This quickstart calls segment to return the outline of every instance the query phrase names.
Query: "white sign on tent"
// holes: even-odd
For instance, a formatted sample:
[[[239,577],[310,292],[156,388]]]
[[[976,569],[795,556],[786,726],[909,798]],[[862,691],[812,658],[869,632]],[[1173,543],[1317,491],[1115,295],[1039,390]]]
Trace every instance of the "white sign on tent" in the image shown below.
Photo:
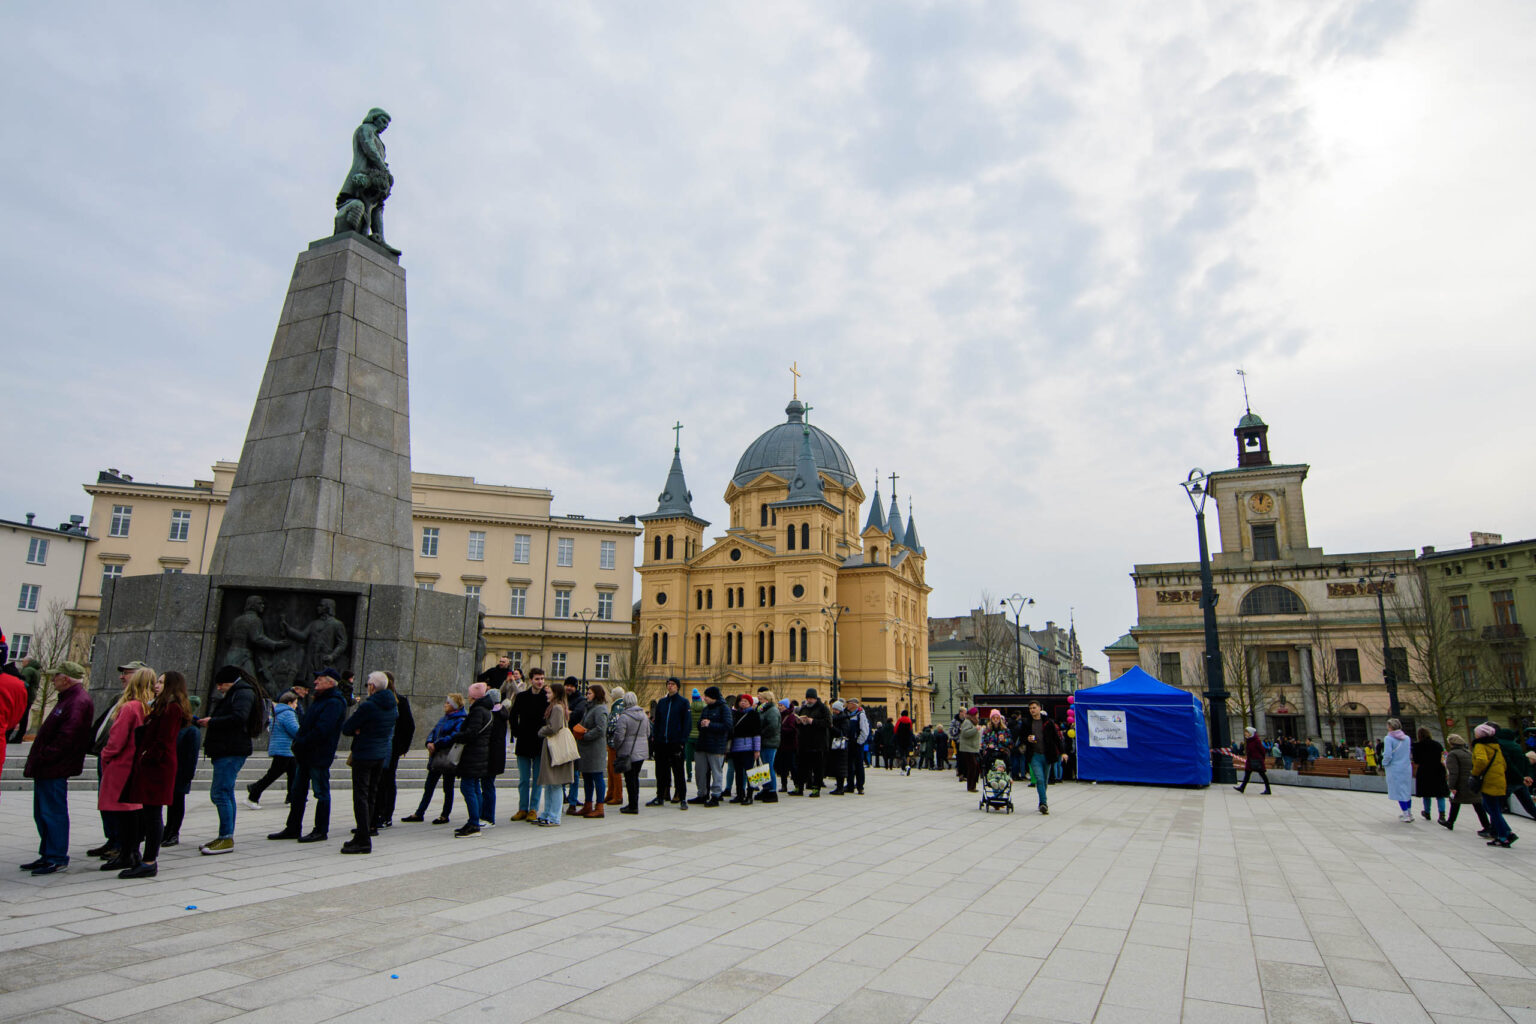
[[[1125,712],[1120,710],[1096,710],[1086,709],[1089,746],[1107,748],[1128,748],[1128,738]]]

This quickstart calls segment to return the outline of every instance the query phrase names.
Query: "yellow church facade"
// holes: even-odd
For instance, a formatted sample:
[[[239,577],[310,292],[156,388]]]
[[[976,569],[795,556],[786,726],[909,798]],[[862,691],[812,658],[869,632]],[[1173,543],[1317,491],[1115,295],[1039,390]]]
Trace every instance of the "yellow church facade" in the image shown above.
[[[724,534],[706,541],[708,522],[694,514],[678,447],[655,513],[638,517],[643,525],[638,638],[647,678],[657,682],[676,675],[687,688],[717,685],[727,693],[753,692],[766,685],[779,697],[802,698],[807,688],[815,687],[823,698],[858,696],[874,718],[893,717],[908,708],[920,725],[928,720],[930,703],[926,641],[927,603],[926,554],[909,515],[904,525],[894,489],[887,512],[876,488],[867,520],[859,527],[865,494],[849,457],[834,438],[806,421],[806,407],[796,398],[786,407],[786,419],[757,438],[743,454],[724,494],[731,520]]]

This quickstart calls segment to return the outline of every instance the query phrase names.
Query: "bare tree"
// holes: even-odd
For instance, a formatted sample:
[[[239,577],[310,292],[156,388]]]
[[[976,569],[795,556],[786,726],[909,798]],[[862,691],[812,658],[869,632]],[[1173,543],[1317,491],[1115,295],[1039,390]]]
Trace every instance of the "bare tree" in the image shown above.
[[[1314,691],[1319,716],[1327,727],[1329,742],[1338,743],[1338,725],[1344,703],[1343,692],[1338,666],[1337,649],[1324,626],[1321,616],[1314,611],[1308,619],[1307,628],[1314,654],[1312,668]]]
[[[1434,713],[1436,720],[1435,727],[1443,739],[1448,729],[1445,722],[1464,710],[1472,695],[1467,678],[1458,660],[1461,643],[1448,602],[1433,593],[1422,570],[1398,576],[1398,583],[1407,585],[1393,589],[1389,600],[1396,620],[1391,631],[1399,637],[1412,661],[1418,662],[1418,672],[1410,674],[1401,686],[1414,698],[1413,702]]]
[[[1508,726],[1518,731],[1525,722],[1536,716],[1536,691],[1531,687],[1532,664],[1529,642],[1518,627],[1495,626],[1483,627],[1484,640],[1476,645],[1479,652],[1477,657],[1479,674],[1485,681],[1484,690],[1492,706],[1509,715]]]
[[[664,675],[658,674],[650,660],[649,651],[637,638],[631,638],[627,649],[618,656],[613,681],[628,691],[636,693],[642,707],[647,706],[650,701],[665,695]]]
[[[73,621],[68,614],[68,604],[61,599],[56,598],[49,601],[41,622],[34,632],[29,650],[29,658],[36,658],[45,669],[67,659],[71,653],[74,636]],[[32,731],[40,726],[47,711],[56,699],[50,680],[45,673],[32,706]]]
[[[1017,687],[1016,657],[1019,640],[1004,614],[989,612],[995,603],[989,591],[982,590],[979,608],[972,612],[976,633],[974,638],[977,675],[975,691],[984,693],[1013,692]]]
[[[1256,682],[1252,670],[1251,649],[1255,639],[1252,630],[1242,616],[1231,616],[1218,622],[1218,632],[1225,682],[1229,697],[1229,707],[1245,724],[1257,726],[1257,711],[1261,706],[1263,695],[1262,681]]]

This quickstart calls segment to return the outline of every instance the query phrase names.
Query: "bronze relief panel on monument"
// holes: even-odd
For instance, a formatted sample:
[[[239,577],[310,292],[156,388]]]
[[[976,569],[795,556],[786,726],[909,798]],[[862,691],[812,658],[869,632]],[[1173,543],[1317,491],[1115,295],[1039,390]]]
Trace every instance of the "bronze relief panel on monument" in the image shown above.
[[[350,667],[359,596],[354,593],[327,593],[308,590],[256,589],[234,587],[221,590],[215,665],[234,665],[254,674],[272,697],[298,681],[309,682],[322,668],[334,668],[338,674]]]

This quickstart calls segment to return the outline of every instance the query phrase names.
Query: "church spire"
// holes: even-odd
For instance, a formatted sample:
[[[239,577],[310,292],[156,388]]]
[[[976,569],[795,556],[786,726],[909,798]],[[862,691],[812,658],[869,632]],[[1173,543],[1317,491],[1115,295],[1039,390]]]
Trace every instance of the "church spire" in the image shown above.
[[[919,541],[914,517],[911,510],[911,500],[909,496],[909,505],[906,531],[901,543],[910,550],[918,554],[925,553]]]
[[[679,422],[674,425],[675,436],[674,455],[664,489],[658,497],[658,506],[654,515],[658,516],[679,515],[692,517],[694,514],[691,505],[691,492],[687,487],[680,458],[680,431],[683,425]]]
[[[878,470],[876,470],[875,481],[875,488],[867,521],[864,528],[866,532],[872,527],[882,532],[886,529],[883,505],[878,488],[879,478]]]
[[[802,440],[793,478],[790,484],[789,501],[815,500],[825,502],[825,490],[811,450],[809,425],[802,425]]]
[[[887,528],[891,533],[894,543],[903,544],[905,535],[896,490],[896,482],[900,477],[893,472],[890,476],[892,484],[892,490],[887,518]]]

